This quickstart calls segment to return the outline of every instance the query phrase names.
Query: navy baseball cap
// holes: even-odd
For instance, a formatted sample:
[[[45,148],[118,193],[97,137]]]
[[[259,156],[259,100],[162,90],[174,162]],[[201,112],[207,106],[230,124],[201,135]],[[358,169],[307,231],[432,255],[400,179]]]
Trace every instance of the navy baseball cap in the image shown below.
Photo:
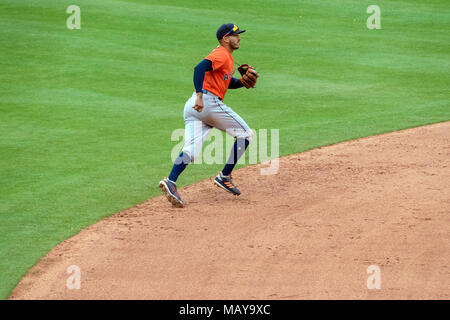
[[[239,27],[236,25],[229,23],[228,24],[224,24],[220,26],[216,33],[217,39],[220,40],[224,37],[226,36],[239,34],[244,32],[247,30],[239,30]]]

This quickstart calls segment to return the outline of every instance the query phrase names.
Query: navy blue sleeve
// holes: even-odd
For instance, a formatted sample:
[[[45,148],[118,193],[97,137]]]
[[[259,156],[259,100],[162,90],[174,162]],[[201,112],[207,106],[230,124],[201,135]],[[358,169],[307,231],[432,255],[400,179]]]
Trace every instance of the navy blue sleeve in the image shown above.
[[[204,79],[205,77],[205,72],[212,70],[212,63],[210,60],[204,59],[194,68],[194,74],[193,79],[196,93],[197,92],[202,92]]]
[[[235,89],[243,87],[243,86],[242,82],[238,79],[233,77],[230,82],[228,88],[231,89]]]

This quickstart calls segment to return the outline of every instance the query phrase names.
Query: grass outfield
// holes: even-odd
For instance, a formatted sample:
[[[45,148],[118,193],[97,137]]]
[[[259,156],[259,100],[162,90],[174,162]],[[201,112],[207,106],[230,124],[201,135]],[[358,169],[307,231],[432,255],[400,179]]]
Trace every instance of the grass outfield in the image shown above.
[[[280,128],[280,154],[285,155],[341,141],[450,119],[449,94],[450,38],[449,34],[450,6],[447,0],[407,1],[324,0],[235,2],[188,1],[44,0],[1,0],[0,10],[0,298],[6,298],[27,270],[55,245],[102,218],[159,195],[158,181],[171,170],[170,151],[176,143],[169,140],[173,130],[184,126],[182,113],[184,104],[193,91],[192,68],[216,46],[215,31],[223,22],[233,22],[248,31],[241,36],[241,48],[233,54],[236,62],[253,64],[262,75],[256,89],[229,91],[224,101],[236,110],[252,128]],[[192,165],[179,179],[180,187],[216,174],[222,165]],[[381,30],[367,30],[367,6],[377,3],[381,8]],[[81,7],[81,30],[68,30],[66,7],[75,3]]]

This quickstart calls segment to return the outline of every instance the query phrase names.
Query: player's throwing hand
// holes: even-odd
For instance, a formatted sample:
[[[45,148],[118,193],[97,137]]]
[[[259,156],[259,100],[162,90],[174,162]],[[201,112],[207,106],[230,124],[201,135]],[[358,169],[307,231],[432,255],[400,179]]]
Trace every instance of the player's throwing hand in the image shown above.
[[[197,112],[201,112],[204,106],[203,101],[203,93],[199,92],[201,93],[197,93],[197,97],[195,101],[195,105],[193,107]]]

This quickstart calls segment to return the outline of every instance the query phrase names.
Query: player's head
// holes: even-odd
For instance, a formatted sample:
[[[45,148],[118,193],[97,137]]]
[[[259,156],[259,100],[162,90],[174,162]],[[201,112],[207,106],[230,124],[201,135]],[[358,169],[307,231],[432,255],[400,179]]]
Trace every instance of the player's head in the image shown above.
[[[239,34],[244,32],[247,30],[239,30],[239,26],[229,23],[228,24],[224,24],[220,26],[216,33],[216,36],[218,40],[221,45],[230,47],[230,49],[235,50],[239,48],[240,38]]]

